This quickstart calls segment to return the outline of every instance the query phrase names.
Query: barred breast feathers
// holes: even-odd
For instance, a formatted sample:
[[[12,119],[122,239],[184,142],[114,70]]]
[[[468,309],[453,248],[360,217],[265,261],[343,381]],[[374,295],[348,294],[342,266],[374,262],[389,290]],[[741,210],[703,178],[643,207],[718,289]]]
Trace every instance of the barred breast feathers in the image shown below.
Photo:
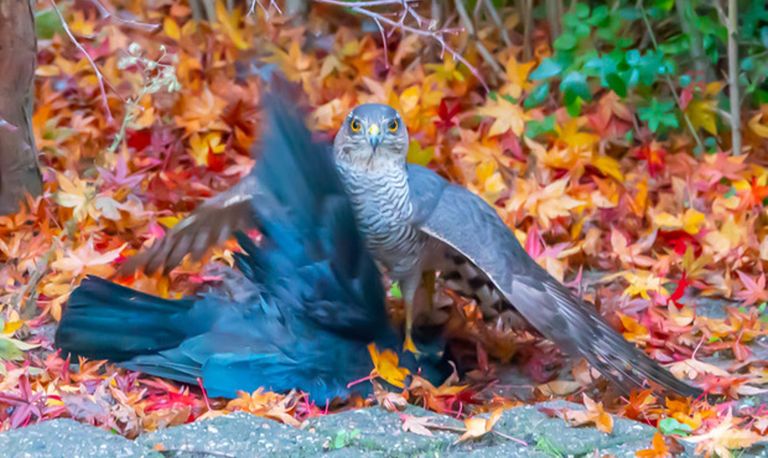
[[[384,264],[387,269],[396,274],[400,272],[407,273],[418,263],[424,241],[422,236],[411,224],[413,209],[410,199],[407,177],[403,170],[395,168],[387,168],[379,170],[357,170],[353,167],[346,167],[342,165],[339,168],[356,214],[361,231],[365,234],[367,245],[377,259]]]

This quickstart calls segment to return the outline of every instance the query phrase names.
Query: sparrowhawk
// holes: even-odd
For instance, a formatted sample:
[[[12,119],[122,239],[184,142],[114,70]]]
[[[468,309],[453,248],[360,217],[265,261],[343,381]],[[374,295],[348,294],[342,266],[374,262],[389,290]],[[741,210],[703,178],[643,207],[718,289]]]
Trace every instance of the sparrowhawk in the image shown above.
[[[275,391],[302,390],[320,404],[353,391],[368,395],[372,384],[347,385],[368,376],[374,366],[366,346],[373,341],[379,349],[400,347],[402,335],[388,323],[380,274],[365,246],[331,157],[322,146],[313,143],[297,112],[291,110],[277,98],[267,96],[270,124],[262,141],[265,153],[254,172],[261,186],[260,199],[252,209],[264,238],[259,248],[242,233],[236,234],[245,253],[235,255],[239,272],[223,269],[224,281],[205,294],[180,300],[168,300],[139,292],[96,277],[86,278],[70,297],[56,334],[56,345],[66,353],[113,361],[124,367],[196,385],[198,378],[211,396],[235,397],[240,390],[250,392],[262,386]],[[416,361],[412,354],[400,354],[400,363],[438,385],[450,372],[450,366],[441,358],[439,342],[423,342],[439,351]]]
[[[411,332],[413,300],[425,270],[439,271],[450,288],[476,300],[485,318],[531,327],[567,353],[585,357],[591,365],[625,391],[643,386],[648,379],[668,390],[685,395],[698,395],[700,391],[679,380],[616,332],[591,305],[587,304],[551,276],[530,257],[492,207],[467,189],[450,183],[428,168],[406,163],[408,133],[401,117],[392,107],[379,104],[365,104],[357,107],[347,116],[337,134],[332,148],[336,167],[341,176],[359,226],[374,257],[401,285],[406,311],[406,336]],[[171,269],[187,252],[198,258],[210,243],[226,237],[233,231],[253,224],[254,216],[247,202],[259,194],[259,178],[252,174],[231,190],[206,203],[150,249],[130,261],[128,269],[144,264],[146,270]]]

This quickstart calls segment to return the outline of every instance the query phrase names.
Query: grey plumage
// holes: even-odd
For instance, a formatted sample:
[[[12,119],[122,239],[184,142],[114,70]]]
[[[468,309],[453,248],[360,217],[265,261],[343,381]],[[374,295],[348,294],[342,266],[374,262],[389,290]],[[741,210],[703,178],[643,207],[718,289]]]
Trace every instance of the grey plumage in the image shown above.
[[[491,206],[464,188],[452,184],[426,168],[406,164],[408,133],[398,113],[386,105],[369,104],[359,106],[348,115],[335,138],[334,153],[337,166],[368,248],[390,276],[400,282],[406,306],[406,334],[410,336],[413,302],[424,271],[441,271],[445,281],[459,293],[475,299],[488,320],[505,322],[515,328],[532,328],[554,342],[565,352],[585,357],[595,368],[625,391],[643,386],[648,379],[669,391],[696,397],[700,391],[679,380],[616,332],[595,310],[554,279],[528,255]],[[180,246],[199,246],[195,242],[165,241],[160,243],[175,247],[156,250],[148,256],[156,266],[172,266],[178,257],[166,253],[177,253]],[[191,224],[170,235],[172,239],[195,239]],[[242,193],[258,194],[258,182],[250,184],[256,192],[238,190]],[[210,213],[212,205],[205,205],[206,219],[215,219]],[[199,239],[210,242],[218,238],[212,234]],[[231,212],[231,208],[218,210],[223,214]],[[231,198],[236,204],[241,199]]]

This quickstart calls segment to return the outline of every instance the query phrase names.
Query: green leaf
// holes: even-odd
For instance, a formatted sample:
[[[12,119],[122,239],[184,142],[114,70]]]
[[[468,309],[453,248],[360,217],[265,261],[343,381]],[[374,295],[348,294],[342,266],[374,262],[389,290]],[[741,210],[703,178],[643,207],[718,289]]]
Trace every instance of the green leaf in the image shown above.
[[[653,4],[653,8],[655,8],[659,9],[664,12],[669,12],[673,8],[675,4],[675,0],[654,0],[652,4]]]
[[[606,76],[606,80],[608,84],[608,87],[612,90],[618,95],[623,98],[627,96],[627,89],[626,85],[623,80],[617,73],[611,73]]]
[[[524,107],[527,109],[533,108],[539,105],[545,101],[549,94],[549,83],[542,83],[537,86],[534,89],[527,97],[524,103]]]
[[[573,27],[573,32],[576,37],[580,38],[584,38],[590,35],[591,31],[590,27],[585,23],[581,22],[580,22]]]
[[[564,101],[567,105],[571,105],[578,97],[585,101],[591,100],[591,93],[587,82],[586,77],[583,73],[574,71],[569,73],[561,82],[560,87],[561,92],[564,94]]]
[[[563,65],[556,61],[551,58],[545,58],[540,64],[530,75],[530,79],[533,81],[537,81],[547,79],[559,75],[563,69]]]
[[[650,130],[655,133],[663,131],[669,128],[677,128],[679,124],[677,117],[674,112],[674,102],[660,102],[654,97],[648,107],[642,107],[638,109],[639,118],[647,123]]]
[[[693,430],[689,425],[682,423],[677,420],[673,418],[666,418],[659,421],[659,430],[665,435],[673,435],[686,436],[690,434]]]
[[[607,19],[609,19],[609,12],[608,8],[604,5],[600,5],[594,9],[591,16],[587,22],[593,26],[606,26]]]
[[[571,117],[577,117],[581,114],[581,110],[583,103],[582,99],[577,97],[569,103],[566,103],[566,110]]]
[[[584,3],[577,3],[575,7],[575,12],[576,16],[580,19],[585,19],[589,17],[590,13],[590,8],[588,4]]]
[[[393,282],[391,285],[390,290],[389,292],[391,297],[398,299],[402,299],[402,293],[398,282]]]
[[[64,31],[61,21],[53,8],[49,8],[35,12],[35,28],[36,34],[39,39],[49,39],[53,38],[54,34],[59,33]]]
[[[29,344],[16,339],[3,336],[0,336],[0,361],[16,361],[23,360],[24,358],[23,352],[38,347],[38,345]]]
[[[555,133],[556,120],[554,114],[546,117],[540,121],[536,120],[532,120],[526,123],[525,132],[525,136],[529,138],[535,138],[541,135],[551,133]]]
[[[565,32],[558,37],[554,42],[554,47],[556,50],[567,51],[574,49],[577,46],[578,42],[577,38],[573,35],[567,32]]]

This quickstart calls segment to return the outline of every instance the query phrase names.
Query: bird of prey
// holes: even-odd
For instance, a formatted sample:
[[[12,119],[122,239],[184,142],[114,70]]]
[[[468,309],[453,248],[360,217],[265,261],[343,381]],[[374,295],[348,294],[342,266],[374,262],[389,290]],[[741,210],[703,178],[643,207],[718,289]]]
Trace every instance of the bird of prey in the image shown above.
[[[87,277],[71,295],[56,334],[55,344],[66,353],[116,362],[123,367],[192,384],[199,378],[211,396],[234,397],[239,390],[250,392],[261,386],[278,392],[298,388],[320,403],[347,395],[353,390],[367,395],[371,384],[346,385],[351,381],[366,377],[374,367],[366,345],[374,342],[379,349],[399,347],[403,336],[389,324],[380,274],[365,245],[331,156],[325,148],[312,142],[300,116],[275,96],[266,96],[269,125],[263,140],[265,153],[254,173],[261,186],[260,201],[250,209],[257,217],[264,242],[258,247],[240,231],[236,234],[245,253],[235,255],[239,271],[225,270],[224,284],[196,297],[169,300],[145,294],[96,277]],[[438,384],[451,372],[437,350],[431,358],[416,360],[409,352],[400,356],[402,364]]]
[[[413,302],[424,271],[438,271],[451,289],[476,300],[486,319],[503,321],[514,326],[534,330],[553,342],[564,352],[583,357],[602,374],[625,392],[651,381],[666,390],[688,396],[698,396],[700,391],[677,378],[625,339],[605,321],[592,305],[587,304],[550,275],[529,256],[492,207],[467,189],[449,182],[427,168],[406,163],[409,136],[401,117],[393,107],[379,104],[365,104],[352,109],[336,135],[332,148],[335,162],[367,246],[375,258],[401,286],[406,310],[406,344],[410,348]],[[241,213],[245,201],[258,194],[259,178],[252,175],[231,191],[204,205],[158,243],[132,261],[130,267],[147,266],[151,270],[172,268],[189,251],[197,258],[211,242],[225,237],[235,229],[255,222],[255,215]],[[208,226],[208,221],[216,221],[215,226]]]

